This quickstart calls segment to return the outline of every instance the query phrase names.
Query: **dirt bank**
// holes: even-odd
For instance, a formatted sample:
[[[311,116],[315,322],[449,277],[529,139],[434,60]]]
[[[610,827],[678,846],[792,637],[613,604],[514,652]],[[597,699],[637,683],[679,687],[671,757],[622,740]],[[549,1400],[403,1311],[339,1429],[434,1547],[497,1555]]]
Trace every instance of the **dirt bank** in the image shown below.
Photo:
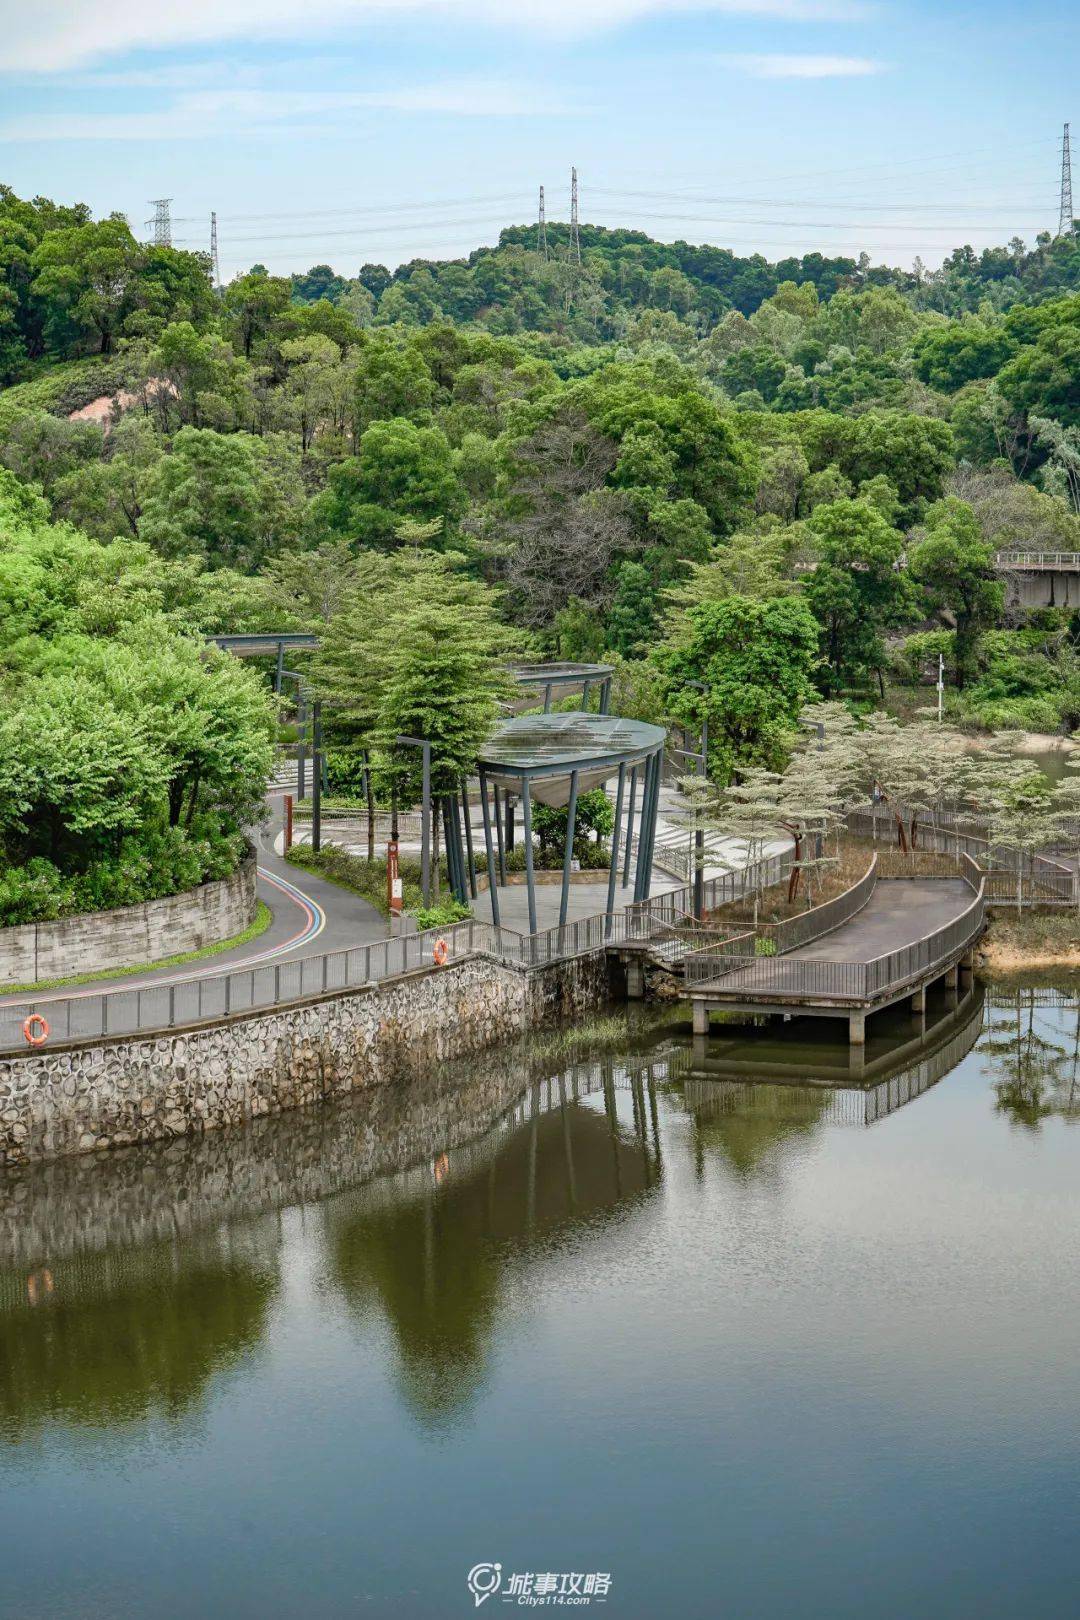
[[[977,955],[979,965],[995,973],[1012,973],[1034,968],[1055,967],[1080,968],[1080,916],[1076,911],[1036,911],[1017,916],[1008,913],[992,912],[987,932],[980,944]]]

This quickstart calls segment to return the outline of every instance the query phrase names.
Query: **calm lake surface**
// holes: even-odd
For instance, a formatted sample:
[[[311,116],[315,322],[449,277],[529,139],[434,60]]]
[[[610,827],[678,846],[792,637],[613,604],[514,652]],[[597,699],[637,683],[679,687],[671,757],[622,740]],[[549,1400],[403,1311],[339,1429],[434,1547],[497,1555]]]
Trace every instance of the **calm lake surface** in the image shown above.
[[[954,1011],[938,1000],[922,1047],[906,1013],[874,1037],[860,1078],[826,1025],[695,1045],[679,1026],[637,1027],[590,1049],[506,1052],[456,1075],[172,1147],[75,1160],[0,1178],[0,1614],[19,1617],[454,1616],[477,1613],[465,1575],[482,1561],[512,1572],[609,1573],[610,1593],[585,1612],[638,1617],[1072,1617],[1080,1600],[1080,999],[1075,988],[1021,988],[981,987]],[[484,1620],[510,1609],[498,1593],[482,1605]]]

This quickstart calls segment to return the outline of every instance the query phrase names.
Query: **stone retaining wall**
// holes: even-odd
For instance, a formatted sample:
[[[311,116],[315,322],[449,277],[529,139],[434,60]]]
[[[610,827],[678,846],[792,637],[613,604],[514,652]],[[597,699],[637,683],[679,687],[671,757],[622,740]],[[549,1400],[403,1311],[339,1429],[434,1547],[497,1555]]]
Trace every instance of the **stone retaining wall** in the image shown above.
[[[68,917],[50,922],[0,929],[0,987],[78,976],[83,973],[153,962],[223,941],[243,931],[253,920],[256,909],[256,866],[253,854],[230,877],[172,896],[135,905]]]
[[[478,955],[438,970],[424,970],[357,991],[339,992],[296,1005],[159,1035],[106,1040],[0,1059],[0,1165],[138,1143],[160,1141],[248,1120],[371,1086],[436,1073],[440,1064],[490,1048],[547,1023],[572,1022],[607,999],[607,956],[601,952],[526,972]]]

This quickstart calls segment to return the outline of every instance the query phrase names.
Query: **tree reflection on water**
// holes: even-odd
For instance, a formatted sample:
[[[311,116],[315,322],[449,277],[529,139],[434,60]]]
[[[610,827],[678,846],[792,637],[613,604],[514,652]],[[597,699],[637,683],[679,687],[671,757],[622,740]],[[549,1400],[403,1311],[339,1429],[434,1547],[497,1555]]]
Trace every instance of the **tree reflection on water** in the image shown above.
[[[990,1033],[982,1048],[993,1057],[998,1077],[994,1080],[997,1108],[1019,1126],[1037,1131],[1045,1118],[1057,1116],[1068,1120],[1080,1118],[1080,996],[1048,989],[1017,985],[1008,989],[999,988],[989,1000]],[[1070,1027],[1066,1034],[1066,1013]]]
[[[564,1242],[575,1229],[596,1229],[619,1220],[659,1186],[661,1169],[657,1142],[650,1135],[645,1105],[648,1081],[634,1085],[630,1122],[623,1119],[610,1063],[595,1098],[577,1097],[565,1081],[550,1112],[538,1087],[533,1089],[525,1120],[493,1141],[441,1155],[405,1184],[333,1201],[324,1212],[330,1277],[361,1321],[377,1306],[391,1323],[400,1359],[401,1388],[411,1410],[431,1424],[451,1420],[479,1391],[508,1267],[520,1268],[539,1249]]]
[[[844,1076],[847,1053],[825,1036],[712,1038],[703,1048],[667,1029],[589,1061],[562,1062],[510,1048],[452,1074],[151,1151],[64,1161],[0,1179],[0,1433],[13,1443],[37,1436],[53,1421],[80,1429],[131,1429],[163,1418],[173,1423],[201,1408],[219,1373],[247,1364],[270,1336],[284,1290],[281,1211],[313,1209],[298,1264],[314,1267],[327,1313],[343,1305],[348,1336],[385,1323],[391,1332],[391,1371],[411,1415],[433,1431],[451,1425],[481,1393],[515,1283],[542,1259],[579,1253],[640,1214],[652,1215],[665,1192],[662,1142],[671,1164],[688,1154],[700,1177],[711,1159],[739,1182],[779,1186],[792,1158],[833,1126],[874,1129],[954,1073],[977,1041],[978,1085],[1000,1114],[1027,1132],[1080,1116],[1080,995],[1000,986],[983,996],[941,1009],[926,1036],[913,1036],[910,1018],[881,1023],[861,1073]]]

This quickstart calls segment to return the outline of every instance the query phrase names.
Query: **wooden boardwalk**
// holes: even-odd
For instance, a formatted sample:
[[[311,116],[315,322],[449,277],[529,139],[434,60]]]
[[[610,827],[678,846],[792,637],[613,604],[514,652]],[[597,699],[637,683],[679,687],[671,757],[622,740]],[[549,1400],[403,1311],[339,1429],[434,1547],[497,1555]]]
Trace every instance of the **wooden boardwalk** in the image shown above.
[[[924,1011],[926,987],[940,978],[956,990],[962,974],[970,973],[974,946],[986,921],[984,884],[973,877],[877,880],[870,874],[852,892],[852,915],[838,918],[834,912],[823,916],[819,934],[776,955],[756,955],[753,935],[687,956],[684,994],[692,1001],[695,1033],[708,1033],[710,1012],[847,1017],[851,1044],[864,1044],[866,1017],[909,995],[915,1012]]]

